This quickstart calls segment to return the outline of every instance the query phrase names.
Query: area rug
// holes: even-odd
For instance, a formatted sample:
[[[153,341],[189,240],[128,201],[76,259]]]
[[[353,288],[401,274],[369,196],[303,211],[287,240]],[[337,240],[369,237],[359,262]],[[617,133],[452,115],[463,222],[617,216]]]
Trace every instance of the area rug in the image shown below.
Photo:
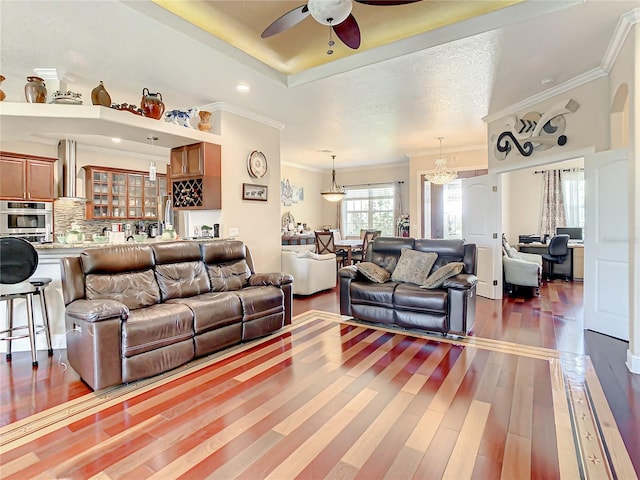
[[[161,376],[83,396],[0,429],[0,477],[5,478],[316,478],[566,478],[637,478],[589,358],[552,350],[478,338],[451,339],[363,325],[334,314],[312,311],[296,317],[293,324],[271,336],[199,360]]]

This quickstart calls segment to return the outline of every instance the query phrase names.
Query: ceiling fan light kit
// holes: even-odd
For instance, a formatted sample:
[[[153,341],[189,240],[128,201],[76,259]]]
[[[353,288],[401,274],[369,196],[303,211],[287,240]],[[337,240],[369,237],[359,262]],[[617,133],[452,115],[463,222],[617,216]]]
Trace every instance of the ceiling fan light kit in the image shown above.
[[[307,5],[302,5],[286,13],[269,25],[261,34],[261,38],[267,38],[282,32],[298,24],[310,15],[319,23],[330,27],[345,45],[354,50],[360,48],[360,30],[357,22],[351,13],[354,1],[367,5],[380,6],[390,6],[414,3],[422,0],[308,0]],[[332,47],[335,43],[330,35],[328,55],[333,53]]]

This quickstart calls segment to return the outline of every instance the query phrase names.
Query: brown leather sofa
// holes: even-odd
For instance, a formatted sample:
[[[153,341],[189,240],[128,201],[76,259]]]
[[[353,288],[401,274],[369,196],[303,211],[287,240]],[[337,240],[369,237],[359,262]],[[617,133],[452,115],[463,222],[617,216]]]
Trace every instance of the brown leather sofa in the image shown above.
[[[221,241],[201,242],[182,241],[151,244],[126,244],[85,250],[79,256],[62,258],[61,263],[67,334],[67,354],[69,362],[87,384],[95,390],[152,376],[182,365],[195,358],[271,333],[291,322],[292,302],[292,276],[282,273],[256,274],[250,252],[242,241]]]
[[[344,267],[339,270],[340,284],[340,313],[367,322],[447,334],[466,335],[474,323],[476,302],[476,245],[454,240],[419,239],[396,237],[378,237],[369,246],[365,256],[365,261],[374,263],[392,274],[400,258],[402,247],[425,252],[436,252],[438,256],[431,270],[431,274],[448,262],[460,262],[465,263],[462,272],[446,280],[441,288],[431,289],[424,289],[415,284],[405,282],[389,281],[382,283],[374,283],[358,272],[357,267]]]

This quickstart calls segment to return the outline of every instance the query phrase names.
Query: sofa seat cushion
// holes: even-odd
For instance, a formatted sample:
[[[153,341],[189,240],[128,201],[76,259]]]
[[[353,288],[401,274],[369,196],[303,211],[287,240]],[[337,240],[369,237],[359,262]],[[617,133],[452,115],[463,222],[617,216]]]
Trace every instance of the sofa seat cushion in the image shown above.
[[[351,302],[355,304],[384,305],[392,307],[393,303],[394,290],[400,284],[397,282],[374,283],[367,281],[352,281],[350,286]]]
[[[238,296],[230,292],[212,292],[188,298],[176,299],[169,300],[167,304],[177,304],[186,305],[193,313],[195,334],[199,334],[205,332],[214,328],[218,328],[235,323],[241,323],[243,317],[242,306]]]
[[[132,310],[154,305],[160,303],[160,292],[155,279],[154,272],[150,269],[140,271],[124,273],[94,274],[87,274],[85,281],[86,286],[85,295],[88,300],[108,299],[117,301],[125,305]]]
[[[209,292],[210,288],[208,275],[203,262],[199,261],[189,261],[159,265],[156,266],[156,275],[163,301],[166,301],[170,299],[190,297],[204,293]]]
[[[193,337],[193,315],[191,310],[185,305],[165,303],[130,311],[127,321],[122,322],[122,352],[125,357],[130,357],[138,354],[183,341]]]
[[[256,287],[248,287],[234,292],[238,297],[242,303],[243,315],[243,322],[251,321],[259,317],[284,312],[284,296],[281,289],[273,286],[258,286]]]
[[[394,305],[397,309],[412,310],[418,312],[430,312],[447,313],[448,309],[448,294],[447,290],[441,289],[423,289],[416,285],[405,283],[397,285],[394,295]]]

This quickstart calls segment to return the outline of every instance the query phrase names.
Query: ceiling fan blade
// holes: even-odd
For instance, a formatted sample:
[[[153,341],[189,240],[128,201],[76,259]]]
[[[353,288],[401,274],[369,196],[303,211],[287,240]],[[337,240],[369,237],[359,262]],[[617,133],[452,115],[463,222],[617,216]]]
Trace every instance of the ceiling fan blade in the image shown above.
[[[339,24],[332,27],[339,39],[350,48],[355,49],[359,48],[361,40],[360,31],[357,22],[351,13],[344,21]]]
[[[400,5],[419,2],[423,0],[354,0],[356,2],[369,5],[386,6]]]
[[[262,38],[266,38],[282,32],[296,25],[305,19],[310,14],[307,5],[305,4],[294,9],[283,15],[266,28],[261,35]]]

